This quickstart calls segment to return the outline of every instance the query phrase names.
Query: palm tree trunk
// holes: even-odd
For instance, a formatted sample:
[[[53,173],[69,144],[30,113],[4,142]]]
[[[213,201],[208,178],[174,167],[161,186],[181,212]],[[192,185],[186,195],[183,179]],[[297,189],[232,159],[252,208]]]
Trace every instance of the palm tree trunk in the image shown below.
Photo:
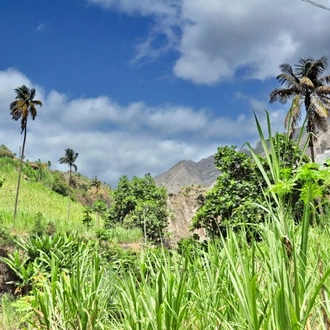
[[[17,212],[18,202],[20,187],[21,175],[22,171],[24,154],[25,150],[26,137],[27,127],[27,123],[26,123],[24,131],[24,135],[22,149],[20,160],[20,165],[18,175],[18,180],[16,193],[14,211],[14,215],[13,217],[15,223]]]
[[[70,220],[70,210],[71,194],[71,176],[72,170],[71,172],[71,167],[70,165],[69,178],[69,190],[68,199],[69,197],[68,206],[68,223]]]
[[[310,123],[310,119],[308,117],[307,130],[308,134],[309,132],[309,145],[311,156],[311,160],[314,164],[315,163],[315,159],[314,144],[314,140],[315,132],[313,132],[312,125],[312,123]]]
[[[310,97],[309,93],[306,93],[305,96],[305,107],[307,118],[307,133],[309,133],[309,145],[311,156],[311,160],[314,164],[315,162],[314,141],[315,133],[315,126],[310,109]]]

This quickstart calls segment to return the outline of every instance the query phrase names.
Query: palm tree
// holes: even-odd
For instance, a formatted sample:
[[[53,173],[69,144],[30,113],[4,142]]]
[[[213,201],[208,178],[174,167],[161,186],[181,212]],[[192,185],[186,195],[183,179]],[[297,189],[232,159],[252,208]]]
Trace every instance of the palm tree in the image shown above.
[[[68,149],[65,149],[65,156],[60,158],[59,161],[60,164],[68,164],[69,168],[69,190],[68,213],[68,222],[70,219],[70,209],[71,191],[71,183],[72,173],[72,169],[73,169],[75,173],[77,170],[77,165],[73,163],[76,161],[76,160],[79,154],[74,152],[73,149]]]
[[[316,137],[316,126],[324,131],[328,131],[327,119],[330,109],[330,86],[326,85],[330,83],[330,75],[321,76],[327,67],[328,63],[324,56],[317,60],[312,58],[300,59],[293,70],[292,65],[286,64],[280,65],[281,73],[275,78],[286,88],[274,89],[270,95],[270,102],[279,101],[284,104],[290,99],[292,99],[291,106],[286,116],[284,124],[285,128],[289,128],[290,138],[298,126],[302,115],[302,105],[304,105],[307,118],[307,125],[306,129],[309,134],[309,145],[312,162],[315,162],[314,144]]]
[[[101,186],[101,181],[96,178],[98,177],[96,177],[92,180],[91,185],[93,188],[94,186],[96,190],[96,194],[97,200],[95,204],[94,202],[94,209],[96,210],[97,218],[97,222],[99,228],[99,215],[100,211],[98,205],[99,207],[98,201],[99,203],[99,194]]]
[[[99,198],[99,193],[101,186],[101,181],[96,178],[98,177],[95,177],[91,182],[91,186],[94,187],[95,187],[96,191],[97,201]]]
[[[10,112],[13,120],[17,121],[21,118],[21,134],[24,132],[23,142],[22,147],[22,151],[20,155],[20,165],[19,169],[18,178],[17,188],[15,201],[14,214],[14,220],[15,222],[17,211],[18,201],[20,186],[21,175],[23,164],[26,140],[27,128],[27,124],[29,113],[34,121],[37,115],[36,105],[42,106],[42,102],[38,100],[34,100],[35,94],[36,94],[35,89],[29,89],[24,85],[19,87],[14,90],[16,94],[16,100],[10,104]]]

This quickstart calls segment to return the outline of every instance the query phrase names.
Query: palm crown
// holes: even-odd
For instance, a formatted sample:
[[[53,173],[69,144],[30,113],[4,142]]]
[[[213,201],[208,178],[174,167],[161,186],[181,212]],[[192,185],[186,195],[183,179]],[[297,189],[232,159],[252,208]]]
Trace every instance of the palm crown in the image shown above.
[[[314,152],[314,141],[316,134],[316,127],[320,128],[324,131],[328,130],[327,119],[330,109],[330,86],[326,85],[330,83],[330,75],[322,76],[327,67],[328,63],[326,57],[322,57],[316,61],[312,58],[300,59],[293,69],[291,65],[287,64],[280,65],[281,73],[275,78],[286,88],[275,89],[270,95],[270,102],[280,101],[281,103],[285,103],[292,98],[291,106],[286,116],[284,124],[285,128],[289,128],[291,137],[298,126],[302,115],[302,106],[304,104],[307,118],[307,132],[312,133],[309,143],[311,153],[312,161],[315,161]]]
[[[22,132],[25,130],[29,113],[34,121],[37,114],[36,105],[42,106],[42,102],[38,100],[34,100],[35,94],[36,94],[35,89],[29,89],[24,85],[15,89],[16,94],[16,100],[10,104],[11,115],[13,120],[17,121],[21,118],[21,126]]]
[[[71,168],[73,168],[75,173],[77,171],[77,167],[74,163],[76,160],[79,154],[80,153],[76,153],[72,150],[74,149],[65,149],[65,156],[60,158],[59,160],[60,164],[68,164],[71,171]]]

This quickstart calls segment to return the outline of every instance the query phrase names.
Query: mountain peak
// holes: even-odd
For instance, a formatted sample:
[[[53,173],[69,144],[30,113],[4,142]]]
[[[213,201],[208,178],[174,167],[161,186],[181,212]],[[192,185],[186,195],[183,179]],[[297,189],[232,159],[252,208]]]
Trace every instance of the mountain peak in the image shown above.
[[[175,165],[167,171],[159,175],[154,178],[156,183],[160,186],[164,186],[170,193],[174,193],[178,192],[180,188],[185,186],[189,186],[193,184],[198,185],[209,187],[215,182],[219,174],[219,172],[216,168],[214,164],[214,157],[213,155],[196,162],[189,160],[185,160],[181,161]]]

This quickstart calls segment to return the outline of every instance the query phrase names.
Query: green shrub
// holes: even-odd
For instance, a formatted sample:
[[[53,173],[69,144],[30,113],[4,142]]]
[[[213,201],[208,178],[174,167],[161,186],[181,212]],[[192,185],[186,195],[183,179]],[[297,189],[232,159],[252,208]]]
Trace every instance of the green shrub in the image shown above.
[[[69,194],[68,186],[65,180],[64,174],[58,171],[55,171],[53,175],[53,179],[52,190],[57,193],[61,194],[63,196],[68,196]]]
[[[15,154],[8,149],[5,145],[1,145],[0,148],[0,158],[6,157],[10,158],[14,158],[15,156]]]

